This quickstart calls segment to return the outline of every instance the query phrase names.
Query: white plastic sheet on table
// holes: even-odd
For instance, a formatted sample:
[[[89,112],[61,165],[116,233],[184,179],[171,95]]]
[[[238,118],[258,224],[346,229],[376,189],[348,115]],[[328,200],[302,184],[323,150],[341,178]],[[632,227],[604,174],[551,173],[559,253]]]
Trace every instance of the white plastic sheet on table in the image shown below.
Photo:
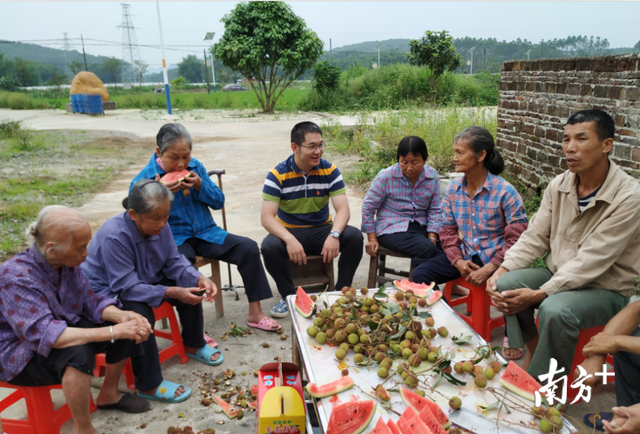
[[[427,397],[437,402],[453,423],[466,429],[479,434],[517,433],[528,434],[540,432],[513,424],[520,422],[529,423],[533,417],[512,409],[509,415],[503,408],[500,414],[500,422],[496,423],[497,410],[490,411],[487,416],[477,412],[476,403],[493,404],[497,399],[489,392],[476,387],[470,374],[461,375],[453,372],[453,376],[466,382],[467,386],[454,386],[443,378],[435,389],[447,397],[458,395],[462,401],[461,409],[454,411],[450,409],[447,399],[436,392],[432,393],[426,388]],[[334,353],[338,348],[320,344],[306,333],[307,328],[313,325],[313,318],[303,318],[294,307],[295,295],[291,295],[286,298],[292,317],[292,327],[301,359],[309,382],[322,385],[341,378],[341,371]],[[432,346],[442,346],[443,354],[454,348],[457,352],[452,363],[473,358],[475,347],[486,343],[475,331],[458,316],[444,300],[440,300],[431,307],[418,308],[418,312],[429,311],[435,320],[435,328],[445,326],[448,330],[448,336],[444,338],[439,336],[431,340]],[[342,402],[350,401],[354,394],[363,400],[370,400],[361,390],[374,396],[373,388],[385,381],[377,376],[378,364],[367,367],[356,366],[353,362],[354,351],[350,349],[344,361],[349,365],[349,375],[356,385],[352,388],[337,395]],[[332,406],[328,398],[314,400],[317,407],[317,413],[321,430],[325,431],[331,414]],[[370,433],[380,416],[385,422],[389,419],[398,420],[400,416],[377,405],[376,414],[364,433]],[[318,307],[323,309],[325,300],[329,306],[343,295],[339,292],[324,293],[316,302]],[[392,409],[401,414],[406,408],[399,394],[391,392]],[[405,387],[400,376],[396,374],[388,378],[384,384],[385,388]],[[451,336],[472,335],[471,344],[459,346],[452,341]],[[488,385],[497,389],[502,393],[506,390],[498,381],[504,370],[488,381]],[[530,408],[534,403],[509,392],[509,397]],[[565,418],[562,433],[576,431]],[[388,287],[386,293],[392,295],[397,291]],[[429,367],[433,364],[424,362],[419,368]],[[436,381],[436,377],[428,377],[431,385]],[[377,290],[372,288],[367,295],[372,296]],[[487,361],[482,361],[481,366],[488,366]]]

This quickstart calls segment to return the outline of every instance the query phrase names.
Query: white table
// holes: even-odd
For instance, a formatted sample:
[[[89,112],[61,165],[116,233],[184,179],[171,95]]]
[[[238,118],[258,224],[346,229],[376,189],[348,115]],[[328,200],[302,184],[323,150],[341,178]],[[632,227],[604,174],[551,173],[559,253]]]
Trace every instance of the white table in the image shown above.
[[[479,414],[476,409],[476,403],[481,402],[491,404],[496,401],[492,393],[475,387],[471,374],[462,375],[453,373],[455,377],[467,382],[467,386],[454,386],[443,378],[436,390],[448,397],[458,395],[462,400],[462,408],[454,412],[450,409],[446,398],[436,393],[431,393],[426,389],[427,396],[436,401],[452,421],[462,427],[478,434],[516,433],[527,434],[536,432],[518,425],[509,425],[509,421],[513,422],[533,420],[533,417],[514,411],[509,416],[503,409],[500,414],[500,422],[496,423],[497,410],[489,411],[489,417]],[[342,375],[338,360],[334,356],[337,348],[319,344],[305,332],[313,323],[313,318],[303,318],[295,308],[295,294],[287,297],[288,306],[292,316],[293,352],[293,360],[306,375],[307,381],[320,385],[339,379]],[[457,350],[453,364],[457,361],[470,359],[474,353],[473,349],[486,342],[456,314],[443,299],[430,307],[419,308],[419,312],[429,310],[435,321],[435,327],[445,326],[450,334],[445,338],[438,336],[432,340],[432,345],[441,346],[444,354],[451,349]],[[352,395],[357,395],[362,399],[370,399],[360,391],[362,390],[373,395],[372,388],[384,381],[377,376],[378,364],[373,365],[369,368],[356,366],[352,361],[354,353],[351,349],[344,360],[349,366],[349,375],[354,381],[356,386],[337,395],[343,403],[349,401]],[[312,398],[318,419],[321,431],[325,432],[332,408],[329,398],[319,399]],[[399,416],[392,412],[387,411],[378,404],[376,414],[364,433],[370,433],[379,418],[398,420]],[[398,393],[391,393],[392,409],[401,414],[407,408]],[[458,346],[451,340],[451,336],[459,336],[463,334],[472,336],[471,344]],[[343,295],[338,292],[323,294],[324,300],[329,305]],[[385,388],[394,388],[394,382],[403,383],[399,375],[395,375],[385,383]],[[507,390],[497,382],[503,371],[487,384],[502,390]],[[529,407],[534,404],[511,393],[511,397]],[[568,433],[574,430],[565,418],[562,433]],[[307,432],[311,433],[309,419],[307,417]],[[387,289],[387,294],[395,294],[395,289]],[[318,298],[317,305],[323,306],[322,299]],[[422,366],[432,366],[424,361]],[[372,289],[369,296],[377,291]],[[434,378],[428,381],[433,385]],[[481,364],[486,367],[486,361]]]

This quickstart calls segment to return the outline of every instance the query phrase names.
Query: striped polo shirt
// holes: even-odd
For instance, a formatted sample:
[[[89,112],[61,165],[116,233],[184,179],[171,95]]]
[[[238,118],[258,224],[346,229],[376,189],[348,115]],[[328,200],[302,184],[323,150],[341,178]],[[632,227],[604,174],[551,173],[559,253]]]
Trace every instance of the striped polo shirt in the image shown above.
[[[286,228],[297,228],[318,226],[331,223],[332,219],[328,204],[331,197],[346,193],[346,187],[341,174],[337,167],[324,159],[320,159],[319,165],[313,169],[309,175],[305,174],[296,166],[293,153],[288,159],[278,165],[269,172],[265,181],[262,196],[266,200],[279,203],[277,218]]]

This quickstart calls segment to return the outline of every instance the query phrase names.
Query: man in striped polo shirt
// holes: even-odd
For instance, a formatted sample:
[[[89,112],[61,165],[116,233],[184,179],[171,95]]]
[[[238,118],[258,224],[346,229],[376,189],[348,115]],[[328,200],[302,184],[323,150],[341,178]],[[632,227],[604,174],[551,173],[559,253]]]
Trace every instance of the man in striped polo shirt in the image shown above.
[[[295,125],[291,133],[291,147],[293,154],[269,172],[264,184],[261,223],[270,234],[263,240],[261,248],[265,267],[275,281],[282,298],[270,313],[275,317],[287,317],[288,310],[285,300],[286,296],[295,293],[290,273],[289,260],[299,265],[306,264],[306,255],[322,255],[324,262],[332,261],[342,251],[338,264],[339,271],[336,288],[350,286],[362,256],[363,248],[363,236],[359,230],[347,224],[350,218],[350,214],[345,185],[341,174],[335,165],[321,158],[324,148],[321,128],[313,122],[302,122]],[[330,199],[336,213],[333,217],[328,209]]]

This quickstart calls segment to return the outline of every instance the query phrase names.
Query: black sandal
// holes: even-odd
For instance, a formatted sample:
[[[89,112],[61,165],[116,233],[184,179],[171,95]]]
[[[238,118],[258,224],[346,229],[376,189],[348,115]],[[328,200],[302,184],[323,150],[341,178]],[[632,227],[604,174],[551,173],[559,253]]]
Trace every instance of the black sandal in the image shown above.
[[[145,399],[138,396],[131,395],[130,393],[124,393],[120,400],[117,403],[104,405],[98,405],[97,408],[104,410],[118,410],[122,411],[126,413],[141,413],[147,411],[150,407],[149,402]]]
[[[587,426],[591,428],[594,428],[600,431],[604,431],[604,426],[601,420],[607,420],[609,423],[613,418],[613,413],[607,412],[599,412],[595,413],[589,413],[584,416],[584,421]]]

